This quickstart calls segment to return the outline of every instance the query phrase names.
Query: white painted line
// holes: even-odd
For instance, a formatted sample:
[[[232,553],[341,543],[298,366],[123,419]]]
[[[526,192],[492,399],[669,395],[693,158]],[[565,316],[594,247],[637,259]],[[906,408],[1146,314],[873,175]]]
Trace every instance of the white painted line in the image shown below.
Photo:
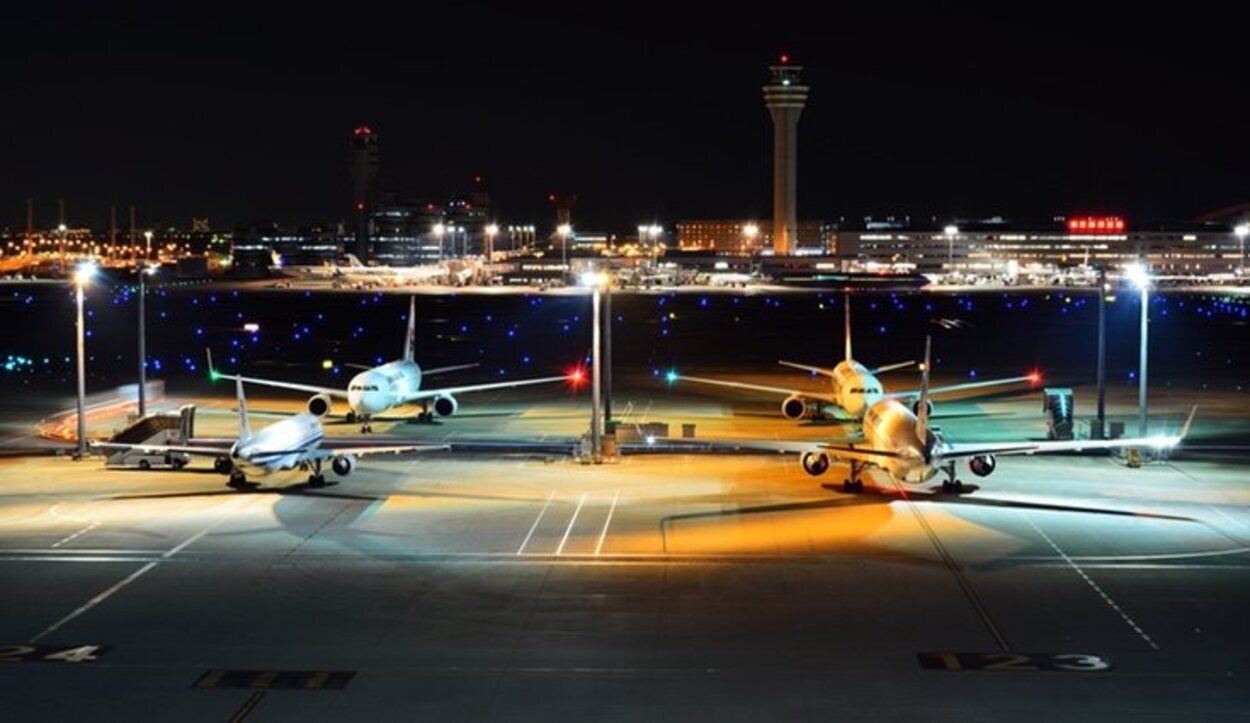
[[[87,526],[72,534],[63,538],[50,546],[54,549],[61,547],[61,546],[70,542],[79,537],[92,531],[102,523],[97,521],[89,523]]]
[[[594,555],[599,556],[605,541],[606,537],[613,514],[620,497],[620,490],[618,489],[614,497],[597,544],[595,550]]]
[[[561,555],[581,510],[583,506],[588,493],[584,491],[580,498],[559,545],[556,550],[555,555]]]
[[[517,551],[516,555],[521,556],[524,550],[556,494],[556,490],[552,489],[544,505],[541,509],[532,525]]]
[[[1125,623],[1155,651],[1159,651],[1160,647],[1096,582],[1091,579],[1085,571],[1054,542],[1052,538],[1035,523],[1027,513],[1023,515],[1029,524],[1063,559],[1102,599]]]
[[[111,596],[121,590],[158,565],[159,561],[149,562],[125,578],[94,597],[84,604],[31,638],[29,642],[35,642],[47,636],[106,600]],[[178,545],[162,554],[160,560],[167,560],[200,539],[227,519],[228,515],[223,515],[214,522]]]

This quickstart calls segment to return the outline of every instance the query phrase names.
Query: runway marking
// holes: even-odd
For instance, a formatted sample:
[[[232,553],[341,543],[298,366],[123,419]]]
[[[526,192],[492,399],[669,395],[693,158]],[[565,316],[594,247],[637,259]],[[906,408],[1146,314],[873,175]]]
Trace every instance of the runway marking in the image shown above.
[[[1128,626],[1154,650],[1159,651],[1160,647],[1091,577],[1070,557],[1054,541],[1048,534],[1037,525],[1027,513],[1022,513],[1028,523],[1045,541],[1056,553],[1060,555],[1070,568],[1078,574]]]
[[[597,557],[600,555],[614,512],[620,497],[620,492],[619,488],[616,492],[609,510],[595,549],[594,555]]]
[[[517,556],[522,555],[526,546],[531,538],[552,501],[556,493],[556,489],[552,489],[545,503],[541,509],[528,532],[522,542],[516,553]]]
[[[961,568],[955,561],[921,512],[918,505],[912,500],[905,487],[892,477],[891,481],[895,486],[911,512],[952,575],[977,614],[1001,650],[1005,652],[1010,650],[1010,646],[990,615],[988,610],[964,574]]]
[[[583,491],[576,507],[560,542],[555,552],[556,557],[561,555],[585,501],[588,493]]]
[[[84,614],[133,582],[154,568],[162,561],[167,560],[200,539],[228,518],[229,514],[224,514],[211,524],[173,548],[165,552],[156,560],[149,562],[117,583],[97,595],[81,606],[32,637],[29,642],[36,642],[57,630],[73,620]]]
[[[58,548],[70,542],[79,537],[92,531],[103,523],[97,521],[96,522],[92,522],[82,529],[66,537],[51,545],[53,549]]]

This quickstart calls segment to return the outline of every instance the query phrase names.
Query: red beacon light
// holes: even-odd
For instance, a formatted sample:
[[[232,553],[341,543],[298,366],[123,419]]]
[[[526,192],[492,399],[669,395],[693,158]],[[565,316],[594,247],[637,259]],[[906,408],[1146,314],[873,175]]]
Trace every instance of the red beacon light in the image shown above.
[[[781,64],[784,65],[788,64],[790,60],[790,56],[787,54],[781,54],[779,58]]]

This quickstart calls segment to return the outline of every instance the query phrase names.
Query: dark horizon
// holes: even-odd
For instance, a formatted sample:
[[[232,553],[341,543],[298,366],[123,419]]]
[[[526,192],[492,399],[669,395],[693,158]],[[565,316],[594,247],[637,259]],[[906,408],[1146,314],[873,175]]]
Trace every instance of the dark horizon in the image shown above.
[[[140,223],[208,217],[215,229],[268,217],[294,224],[343,220],[348,214],[347,140],[353,126],[366,122],[380,132],[382,187],[419,196],[447,197],[481,173],[501,221],[551,223],[547,193],[577,193],[573,217],[580,229],[620,231],[654,219],[770,217],[771,125],[760,95],[768,64],[781,52],[791,53],[813,91],[799,126],[799,212],[803,219],[876,216],[1045,218],[1062,213],[1120,213],[1136,225],[1182,220],[1250,200],[1250,150],[1236,142],[1247,119],[1246,62],[1218,11],[1197,8],[1183,16],[1048,5],[1024,9],[974,5],[831,11],[774,22],[758,13],[678,11],[635,5],[608,25],[573,5],[520,10],[471,4],[414,17],[344,18],[333,12],[223,14],[186,23],[160,14],[128,17],[93,10],[61,18],[35,14],[14,18],[0,48],[19,79],[8,95],[15,109],[3,118],[8,173],[0,179],[0,227],[24,228],[26,198],[35,197],[37,226],[55,222],[57,197],[65,198],[70,223],[104,227],[112,204],[124,229],[128,204],[138,205]]]

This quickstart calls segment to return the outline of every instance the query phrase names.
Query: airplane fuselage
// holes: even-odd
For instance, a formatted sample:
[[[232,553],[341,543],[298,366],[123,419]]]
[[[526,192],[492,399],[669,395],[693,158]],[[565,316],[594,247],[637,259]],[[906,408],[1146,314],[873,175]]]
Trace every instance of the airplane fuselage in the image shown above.
[[[896,481],[906,484],[920,484],[928,481],[940,472],[940,461],[934,452],[940,451],[942,441],[939,432],[929,429],[925,441],[920,440],[916,415],[908,407],[893,399],[883,399],[869,407],[863,418],[862,428],[865,444],[855,446],[900,455],[896,457],[882,457],[872,464],[887,472]],[[931,451],[927,462],[925,453],[926,445]]]
[[[397,360],[359,373],[352,378],[348,386],[348,405],[357,416],[366,417],[381,413],[401,403],[404,399],[420,390],[422,375],[420,367],[413,361]]]
[[[309,452],[317,448],[324,436],[324,430],[319,420],[311,414],[302,413],[263,428],[245,440],[236,441],[230,451],[230,458],[235,469],[254,476],[264,476],[280,471],[295,469],[308,460]]]
[[[834,367],[831,377],[832,391],[838,405],[849,415],[854,418],[862,418],[867,410],[884,399],[882,385],[872,372],[861,364],[853,360],[844,360]]]

